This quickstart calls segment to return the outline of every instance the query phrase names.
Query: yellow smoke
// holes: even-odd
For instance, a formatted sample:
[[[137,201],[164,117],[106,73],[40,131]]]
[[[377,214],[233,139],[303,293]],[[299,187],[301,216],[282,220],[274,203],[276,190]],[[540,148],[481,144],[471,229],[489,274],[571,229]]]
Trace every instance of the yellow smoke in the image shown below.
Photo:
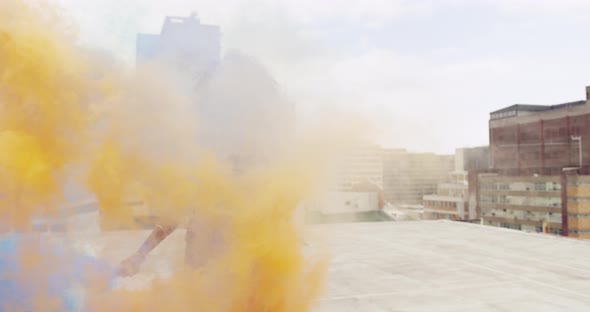
[[[61,183],[66,165],[79,159],[79,146],[84,140],[88,115],[84,105],[90,85],[84,58],[75,47],[71,30],[59,17],[59,12],[52,7],[37,3],[35,7],[23,1],[0,1],[0,168],[0,187],[5,195],[0,203],[0,214],[12,216],[11,227],[18,229],[30,228],[31,215],[54,212],[57,203],[61,197]]]
[[[110,119],[112,129],[126,128],[124,133],[113,131],[114,135],[107,138],[93,160],[89,177],[90,185],[101,202],[101,213],[109,219],[130,226],[132,213],[125,200],[131,196],[139,196],[147,200],[154,214],[180,221],[193,211],[209,225],[225,224],[226,250],[200,270],[181,269],[167,280],[157,281],[150,288],[140,291],[122,290],[91,296],[90,309],[97,312],[107,309],[130,311],[158,311],[163,310],[186,311],[308,311],[320,292],[326,264],[326,258],[304,259],[301,230],[293,220],[296,207],[320,186],[324,178],[321,174],[330,154],[320,140],[298,144],[297,153],[288,156],[282,155],[268,166],[250,169],[237,176],[231,173],[230,165],[199,149],[194,160],[167,153],[152,153],[148,145],[136,144],[131,148],[123,144],[130,134],[158,135],[167,138],[174,135],[183,136],[185,132],[163,122],[162,117],[131,110],[126,118]],[[178,150],[178,143],[160,142],[162,149]],[[145,125],[156,124],[156,119],[160,120],[158,128],[151,128]],[[182,147],[188,155],[194,151]],[[133,124],[125,123],[130,118],[134,118]]]
[[[162,310],[193,311],[307,311],[319,294],[326,260],[305,261],[302,252],[301,234],[291,218],[300,197],[294,190],[304,190],[306,186],[296,184],[305,182],[299,174],[293,170],[283,169],[260,172],[234,180],[231,176],[225,175],[222,169],[211,169],[211,163],[207,165],[197,169],[196,175],[203,181],[199,186],[211,186],[195,189],[193,196],[195,205],[200,208],[200,217],[205,218],[210,225],[229,221],[226,236],[227,250],[200,270],[182,269],[166,280],[155,282],[153,286],[143,291],[127,291],[123,290],[95,296],[90,304],[93,311],[108,309],[135,311],[158,311]]]
[[[0,164],[1,214],[11,216],[8,222],[13,229],[30,229],[31,218],[37,214],[55,212],[62,200],[62,186],[71,166],[85,169],[86,183],[98,200],[104,222],[124,226],[133,225],[131,206],[126,203],[132,199],[145,199],[154,214],[182,221],[193,211],[210,224],[226,224],[227,250],[200,270],[179,269],[170,279],[155,281],[151,288],[139,291],[116,290],[105,294],[89,293],[87,309],[94,311],[209,311],[213,312],[248,311],[308,311],[319,294],[327,263],[324,258],[310,260],[303,256],[301,229],[292,219],[297,205],[315,192],[324,180],[331,156],[355,136],[356,127],[343,135],[335,132],[324,136],[304,135],[304,139],[264,168],[255,168],[235,176],[226,160],[197,145],[195,125],[187,111],[191,100],[175,88],[173,82],[157,78],[161,73],[151,72],[128,76],[121,70],[111,72],[92,56],[76,46],[73,33],[56,8],[22,0],[2,0],[0,4]],[[54,308],[53,298],[44,298],[36,303],[40,311]]]

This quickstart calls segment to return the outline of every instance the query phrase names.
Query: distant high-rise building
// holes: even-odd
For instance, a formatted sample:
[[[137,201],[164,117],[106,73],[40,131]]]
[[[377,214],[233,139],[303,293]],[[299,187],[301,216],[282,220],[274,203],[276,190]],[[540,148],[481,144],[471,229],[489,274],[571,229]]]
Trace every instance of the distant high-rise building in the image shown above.
[[[447,177],[448,172],[452,171],[454,163],[454,159],[453,155],[439,155],[431,153],[410,153],[403,150],[393,149],[383,151],[383,173],[384,197],[387,202],[398,204],[418,204],[422,203],[423,196],[427,194],[431,194],[435,192],[438,184]]]
[[[160,34],[138,34],[136,45],[136,62],[138,66],[156,62],[163,65],[180,74],[187,75],[198,82],[210,74],[220,64],[221,46],[221,35],[219,26],[202,24],[196,15],[192,14],[188,17],[178,17],[172,16],[166,17]]]
[[[343,154],[338,164],[339,168],[337,173],[336,188],[341,191],[352,191],[358,185],[370,183],[381,189],[383,188],[383,150],[379,145],[366,144],[368,145],[358,146]]]

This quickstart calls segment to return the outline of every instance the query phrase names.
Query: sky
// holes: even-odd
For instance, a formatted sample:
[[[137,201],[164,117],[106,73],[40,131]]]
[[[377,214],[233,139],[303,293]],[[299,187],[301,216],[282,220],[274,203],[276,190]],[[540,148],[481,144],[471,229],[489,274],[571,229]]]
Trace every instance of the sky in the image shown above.
[[[82,43],[103,48],[130,64],[134,63],[135,35],[139,32],[159,32],[165,15],[186,16],[195,11],[203,23],[220,25],[223,35],[222,43],[225,51],[237,49],[255,57],[271,71],[288,97],[297,104],[298,119],[303,123],[318,116],[326,117],[325,123],[351,114],[370,123],[376,129],[375,140],[385,147],[402,148],[419,152],[453,153],[455,148],[487,145],[489,112],[514,104],[554,104],[585,99],[585,85],[590,85],[590,45],[585,32],[590,26],[590,1],[580,0],[314,0],[107,0],[101,1],[55,0],[61,3],[67,16],[77,22]]]

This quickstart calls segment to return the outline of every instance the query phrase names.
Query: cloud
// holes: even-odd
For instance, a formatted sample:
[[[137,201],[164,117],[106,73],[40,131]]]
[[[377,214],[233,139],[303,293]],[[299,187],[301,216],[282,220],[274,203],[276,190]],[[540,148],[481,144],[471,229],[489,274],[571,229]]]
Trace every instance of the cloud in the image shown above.
[[[387,23],[396,18],[413,14],[419,14],[430,10],[432,5],[432,1],[426,0],[418,0],[414,1],[402,0],[367,0],[363,1],[353,0],[328,0],[324,1],[304,0],[299,1],[285,0],[278,1],[291,15],[296,20],[304,24],[313,24],[327,20],[334,20],[345,21],[360,24],[366,27],[373,27]]]
[[[494,3],[502,8],[512,11],[517,11],[519,12],[526,11],[530,12],[531,10],[548,12],[552,13],[561,12],[567,12],[574,13],[570,10],[590,10],[590,2],[583,0],[562,0],[558,1],[552,0],[499,0],[489,1],[488,2]]]
[[[124,1],[107,0],[100,3],[90,1],[60,0],[67,2],[81,22],[87,40],[116,51],[133,61],[135,32],[158,32],[165,15],[186,15],[195,9],[204,23],[220,25],[223,33],[223,45],[227,50],[237,48],[256,58],[270,70],[286,93],[297,103],[298,111],[304,116],[331,109],[348,110],[369,118],[386,129],[383,141],[389,144],[423,150],[451,151],[456,146],[485,144],[487,140],[487,119],[490,111],[519,102],[530,103],[557,103],[576,99],[585,82],[584,73],[590,69],[583,61],[589,49],[576,38],[583,38],[583,27],[579,27],[590,9],[590,2],[581,0],[552,1],[548,0],[411,0],[324,1],[302,0],[236,0],[218,1],[214,0]],[[408,129],[415,129],[409,136]]]
[[[517,17],[524,19],[538,17],[539,15],[554,16],[567,16],[581,20],[586,20],[585,15],[590,12],[590,2],[585,0],[498,0],[483,0],[479,1],[465,0],[442,0],[436,3],[440,6],[451,5],[458,7],[469,5],[474,6],[486,7],[489,9],[497,9],[505,15]],[[583,11],[585,14],[581,14]]]

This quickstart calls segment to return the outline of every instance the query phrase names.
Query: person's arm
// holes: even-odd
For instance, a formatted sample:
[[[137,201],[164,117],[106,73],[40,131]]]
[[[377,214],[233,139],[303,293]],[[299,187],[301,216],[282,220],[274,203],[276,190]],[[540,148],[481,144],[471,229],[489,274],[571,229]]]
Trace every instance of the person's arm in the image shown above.
[[[137,274],[141,265],[149,253],[156,247],[177,228],[178,224],[170,220],[160,219],[158,223],[150,235],[135,253],[123,261],[120,266],[118,272],[120,276],[131,276]]]

